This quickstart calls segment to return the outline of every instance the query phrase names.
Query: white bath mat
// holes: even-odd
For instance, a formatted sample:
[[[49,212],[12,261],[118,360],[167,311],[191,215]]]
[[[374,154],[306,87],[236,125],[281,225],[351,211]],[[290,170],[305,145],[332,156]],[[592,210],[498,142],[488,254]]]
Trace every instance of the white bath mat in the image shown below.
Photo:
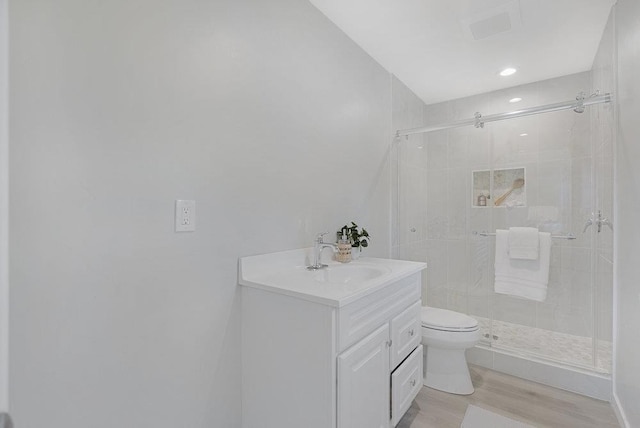
[[[534,428],[536,427],[520,422],[472,405],[468,405],[461,427],[462,428]]]

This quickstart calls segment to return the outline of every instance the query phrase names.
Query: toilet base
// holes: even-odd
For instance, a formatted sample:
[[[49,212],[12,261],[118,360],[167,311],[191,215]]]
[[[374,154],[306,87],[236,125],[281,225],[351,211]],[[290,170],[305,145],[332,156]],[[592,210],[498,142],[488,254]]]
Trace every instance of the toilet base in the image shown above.
[[[449,349],[435,348],[431,346],[426,346],[426,351],[424,354],[424,375],[423,384],[428,387],[445,392],[461,395],[468,395],[473,394],[474,390],[465,356],[465,349]]]

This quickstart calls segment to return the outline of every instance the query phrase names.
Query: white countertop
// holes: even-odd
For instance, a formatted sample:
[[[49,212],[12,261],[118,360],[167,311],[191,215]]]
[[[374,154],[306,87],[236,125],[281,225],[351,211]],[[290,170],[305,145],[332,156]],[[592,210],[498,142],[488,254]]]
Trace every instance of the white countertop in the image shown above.
[[[310,271],[306,269],[312,256],[312,248],[301,249],[239,258],[239,284],[299,298],[335,307],[341,307],[383,288],[401,279],[426,269],[426,263],[399,260],[364,257],[346,264],[322,259],[329,267],[316,271]]]

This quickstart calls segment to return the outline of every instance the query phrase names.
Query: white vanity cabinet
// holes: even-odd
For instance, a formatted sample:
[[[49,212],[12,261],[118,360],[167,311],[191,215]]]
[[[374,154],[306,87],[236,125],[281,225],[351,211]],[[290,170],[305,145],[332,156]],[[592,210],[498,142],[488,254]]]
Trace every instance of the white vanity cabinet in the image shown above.
[[[394,427],[406,411],[422,386],[422,351],[420,329],[420,274],[418,273],[389,285],[385,288],[338,310],[338,327],[340,334],[340,342],[337,372],[338,428],[353,427]],[[406,390],[406,384],[413,386]]]
[[[269,274],[262,281],[241,276],[242,292],[242,408],[244,428],[388,428],[396,425],[408,408],[422,386],[422,352],[420,328],[420,299],[422,263],[387,261],[395,267],[384,277],[366,287],[360,287],[355,284],[326,284],[340,288],[340,294],[317,296],[318,292],[303,287],[302,294],[294,291],[254,285],[268,283]],[[357,263],[385,263],[384,259],[363,259]]]

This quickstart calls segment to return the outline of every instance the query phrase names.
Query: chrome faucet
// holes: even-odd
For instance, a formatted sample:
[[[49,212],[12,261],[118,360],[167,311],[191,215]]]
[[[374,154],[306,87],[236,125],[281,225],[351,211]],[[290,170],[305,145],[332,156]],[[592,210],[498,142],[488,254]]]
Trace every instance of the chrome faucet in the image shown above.
[[[318,233],[314,241],[314,263],[306,268],[309,270],[316,270],[323,269],[327,267],[327,265],[320,262],[321,251],[325,248],[331,248],[334,253],[338,252],[337,244],[329,243],[325,243],[323,240],[324,235],[328,234],[328,231],[323,233]]]

